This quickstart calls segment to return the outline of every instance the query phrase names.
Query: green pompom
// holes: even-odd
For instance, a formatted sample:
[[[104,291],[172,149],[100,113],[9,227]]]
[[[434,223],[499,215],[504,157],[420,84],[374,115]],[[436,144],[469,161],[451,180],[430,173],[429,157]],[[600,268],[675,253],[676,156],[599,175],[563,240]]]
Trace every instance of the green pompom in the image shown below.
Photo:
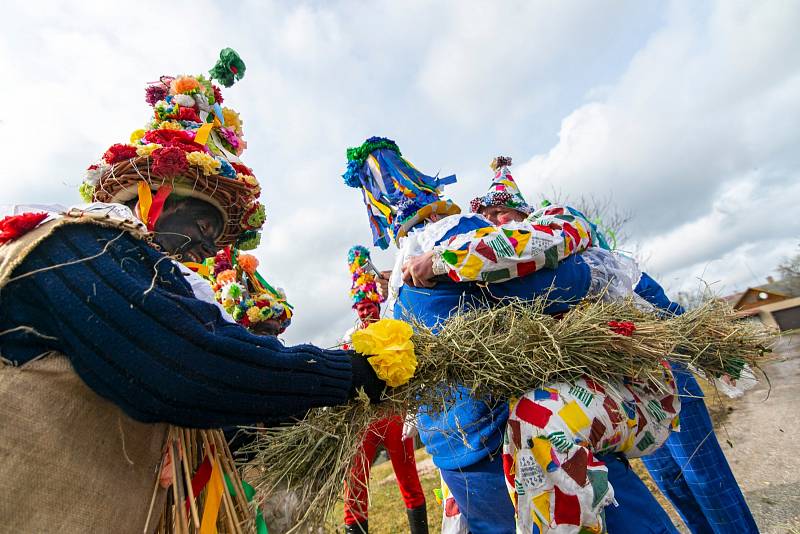
[[[218,81],[225,87],[231,87],[235,81],[241,80],[245,73],[246,68],[245,64],[236,51],[230,48],[224,48],[220,53],[220,58],[209,71],[210,77]]]
[[[87,182],[83,182],[79,188],[79,193],[82,199],[86,203],[90,203],[93,201],[95,190],[95,186],[94,186]]]
[[[235,246],[241,250],[252,250],[258,247],[260,243],[261,237],[260,232],[253,230],[249,230],[240,234]]]

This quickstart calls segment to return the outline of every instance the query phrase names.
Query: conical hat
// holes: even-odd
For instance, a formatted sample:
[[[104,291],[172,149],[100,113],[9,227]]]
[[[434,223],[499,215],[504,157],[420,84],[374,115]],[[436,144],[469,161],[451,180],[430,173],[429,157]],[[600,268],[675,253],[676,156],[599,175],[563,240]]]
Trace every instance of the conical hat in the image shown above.
[[[241,118],[233,109],[222,107],[223,99],[220,89],[203,75],[182,76],[163,76],[147,85],[145,99],[152,109],[150,118],[143,128],[133,132],[128,143],[113,144],[105,153],[100,161],[90,166],[80,192],[86,201],[113,202],[124,203],[138,198],[137,213],[152,231],[167,196],[174,194],[199,198],[215,206],[223,216],[224,230],[217,243],[222,246],[236,243],[239,248],[251,248],[258,243],[258,230],[264,225],[264,207],[259,203],[260,187],[252,171],[238,159],[247,145],[243,138]],[[210,71],[211,77],[227,87],[244,75],[245,66],[237,54],[229,48],[220,52],[220,59]]]
[[[472,212],[479,213],[481,209],[493,206],[501,206],[513,209],[526,214],[531,214],[534,210],[525,200],[511,174],[509,168],[512,161],[510,157],[498,156],[492,162],[490,166],[494,172],[494,175],[489,189],[485,195],[481,197],[477,197],[470,202],[470,208]]]

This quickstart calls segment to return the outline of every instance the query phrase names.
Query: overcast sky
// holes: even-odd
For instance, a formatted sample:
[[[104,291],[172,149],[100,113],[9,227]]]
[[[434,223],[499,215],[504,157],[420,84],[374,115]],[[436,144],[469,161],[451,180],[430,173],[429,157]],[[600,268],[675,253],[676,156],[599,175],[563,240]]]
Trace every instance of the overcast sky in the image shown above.
[[[4,157],[0,202],[77,203],[82,171],[112,143],[123,142],[148,119],[143,86],[162,74],[205,73],[225,46],[235,47],[247,64],[246,78],[224,93],[227,105],[241,112],[248,149],[242,157],[261,180],[268,219],[259,255],[265,278],[286,289],[297,318],[284,337],[288,343],[311,341],[328,346],[352,323],[346,253],[351,244],[372,244],[360,193],[342,184],[346,149],[375,134],[395,139],[406,157],[425,173],[456,173],[459,181],[447,191],[462,206],[488,186],[490,158],[501,153],[514,157],[514,174],[531,203],[555,191],[573,197],[583,194],[612,198],[617,207],[633,214],[626,249],[635,250],[646,268],[674,293],[696,287],[700,277],[724,294],[762,281],[784,257],[800,251],[800,36],[800,1],[741,2],[569,2],[202,2],[187,2],[3,2],[4,22],[0,40],[0,152]],[[377,263],[390,266],[391,253],[376,253]]]

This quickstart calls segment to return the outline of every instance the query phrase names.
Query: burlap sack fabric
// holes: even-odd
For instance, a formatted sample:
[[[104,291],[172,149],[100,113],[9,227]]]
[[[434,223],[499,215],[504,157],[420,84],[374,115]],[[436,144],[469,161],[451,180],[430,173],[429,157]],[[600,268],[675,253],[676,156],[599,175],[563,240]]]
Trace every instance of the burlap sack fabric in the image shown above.
[[[97,395],[84,384],[63,354],[50,352],[22,366],[0,365],[0,516],[0,532],[29,533],[139,533],[143,531],[154,490],[168,428],[166,424],[144,424],[133,420],[114,404]],[[75,223],[91,223],[117,227],[142,238],[141,227],[135,222],[113,220],[105,217],[81,215],[48,222],[25,235],[0,247],[0,293],[26,255],[61,225]],[[164,491],[159,488],[149,529],[154,530],[163,506]]]

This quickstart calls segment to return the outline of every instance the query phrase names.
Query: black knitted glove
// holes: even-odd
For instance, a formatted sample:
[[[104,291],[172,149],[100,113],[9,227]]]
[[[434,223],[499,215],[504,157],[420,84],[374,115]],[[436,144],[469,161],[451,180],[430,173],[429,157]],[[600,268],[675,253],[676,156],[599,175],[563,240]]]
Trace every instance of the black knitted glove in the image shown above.
[[[356,397],[358,388],[362,387],[371,401],[376,403],[381,401],[382,394],[386,386],[385,382],[378,378],[373,368],[365,356],[355,353],[351,355],[352,373],[352,382],[350,390],[350,398]]]

